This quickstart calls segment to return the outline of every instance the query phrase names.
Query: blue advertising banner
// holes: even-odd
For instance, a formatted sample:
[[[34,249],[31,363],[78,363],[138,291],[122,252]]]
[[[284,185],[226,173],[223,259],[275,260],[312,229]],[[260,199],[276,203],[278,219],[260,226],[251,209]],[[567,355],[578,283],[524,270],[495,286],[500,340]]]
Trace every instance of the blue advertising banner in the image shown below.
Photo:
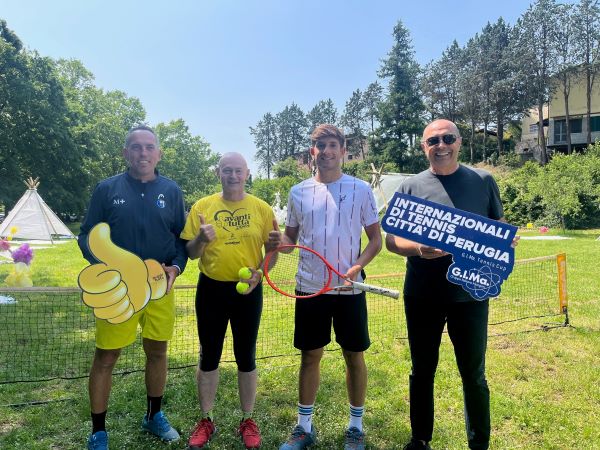
[[[450,282],[460,285],[476,300],[482,300],[499,295],[502,284],[513,270],[514,260],[514,249],[511,245],[517,231],[517,227],[509,224],[405,194],[395,193],[382,220],[382,228],[388,233],[448,252],[453,255],[453,262],[448,269],[447,278]]]

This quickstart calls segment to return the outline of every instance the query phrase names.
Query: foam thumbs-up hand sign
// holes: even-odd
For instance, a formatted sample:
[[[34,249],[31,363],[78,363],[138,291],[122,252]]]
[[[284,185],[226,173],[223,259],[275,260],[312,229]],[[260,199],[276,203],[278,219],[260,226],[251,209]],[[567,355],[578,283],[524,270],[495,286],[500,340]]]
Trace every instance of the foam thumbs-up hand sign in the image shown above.
[[[94,310],[94,314],[97,318],[106,320],[111,323],[121,323],[127,321],[134,313],[143,309],[150,299],[159,299],[166,293],[167,280],[163,269],[157,261],[153,260],[144,261],[136,255],[115,245],[110,238],[110,226],[105,223],[98,223],[90,232],[88,236],[88,244],[90,251],[99,263],[90,265],[82,270],[79,275],[78,283],[83,292],[82,297],[83,302]]]
[[[206,224],[205,218],[203,214],[199,214],[198,216],[200,223],[199,231],[198,234],[198,238],[201,242],[208,243],[212,241],[216,238],[216,233],[214,228],[212,224]]]
[[[265,243],[265,248],[266,252],[272,251],[278,247],[282,242],[282,234],[276,219],[272,220],[273,229],[269,233],[268,239]]]

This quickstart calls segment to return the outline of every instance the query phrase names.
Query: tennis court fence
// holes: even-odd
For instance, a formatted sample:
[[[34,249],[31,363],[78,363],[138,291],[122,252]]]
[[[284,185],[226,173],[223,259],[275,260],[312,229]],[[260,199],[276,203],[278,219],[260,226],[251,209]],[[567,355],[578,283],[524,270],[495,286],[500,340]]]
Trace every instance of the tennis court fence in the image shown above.
[[[77,288],[38,287],[25,289],[0,288],[0,295],[11,299],[0,304],[0,384],[87,377],[95,347],[94,334],[94,320],[91,310],[81,302],[81,291]],[[496,335],[543,329],[565,325],[569,322],[566,283],[566,256],[563,254],[517,261],[513,273],[503,285],[501,296],[491,300],[489,335]],[[294,300],[282,296],[265,285],[263,314],[257,344],[257,356],[260,365],[277,365],[277,357],[296,354],[293,344],[294,312]],[[169,368],[189,367],[197,364],[199,347],[194,308],[196,286],[176,286],[176,303],[177,307],[175,333],[169,345]],[[388,348],[396,341],[406,337],[403,301],[368,293],[369,332],[373,343],[370,352]],[[115,373],[126,373],[144,370],[145,355],[138,335],[138,342],[124,349],[115,369]],[[369,275],[369,282],[389,288],[403,290],[404,273]],[[221,361],[226,362],[234,361],[231,335],[228,331]],[[327,349],[333,350],[338,347],[331,343]]]

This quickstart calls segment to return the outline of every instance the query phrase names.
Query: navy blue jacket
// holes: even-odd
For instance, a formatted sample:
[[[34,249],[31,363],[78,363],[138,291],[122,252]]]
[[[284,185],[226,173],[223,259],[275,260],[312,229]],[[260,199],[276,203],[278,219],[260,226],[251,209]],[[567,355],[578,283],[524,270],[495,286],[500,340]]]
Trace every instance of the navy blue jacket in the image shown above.
[[[81,226],[78,243],[84,257],[92,264],[98,262],[91,253],[88,246],[88,235],[92,227],[100,222],[108,223],[111,230],[111,239],[116,245],[133,253],[143,259],[151,258],[167,265],[177,265],[183,273],[187,262],[185,242],[179,237],[185,223],[185,212],[182,191],[175,182],[158,174],[155,180],[143,183],[133,178],[126,172],[102,181],[97,185],[92,195],[86,216]]]

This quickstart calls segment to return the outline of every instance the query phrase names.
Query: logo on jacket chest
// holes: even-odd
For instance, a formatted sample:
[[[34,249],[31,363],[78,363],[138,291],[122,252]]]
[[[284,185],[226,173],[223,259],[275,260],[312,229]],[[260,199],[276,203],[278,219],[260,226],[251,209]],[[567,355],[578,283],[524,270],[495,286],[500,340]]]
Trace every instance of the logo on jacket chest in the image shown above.
[[[156,204],[158,208],[164,209],[166,206],[165,197],[164,199],[164,194],[159,194],[157,198]]]

